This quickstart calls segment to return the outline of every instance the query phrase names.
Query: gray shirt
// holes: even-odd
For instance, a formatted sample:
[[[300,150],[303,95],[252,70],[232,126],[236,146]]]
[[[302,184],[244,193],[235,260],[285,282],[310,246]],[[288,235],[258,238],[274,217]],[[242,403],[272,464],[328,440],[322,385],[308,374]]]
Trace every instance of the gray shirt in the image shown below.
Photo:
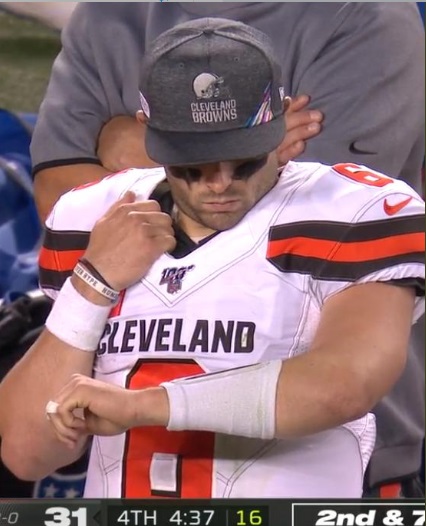
[[[82,3],[77,6],[69,24],[62,34],[63,48],[54,64],[46,96],[41,107],[31,147],[34,172],[47,167],[89,162],[98,163],[96,152],[97,137],[103,125],[116,115],[133,115],[140,107],[138,92],[141,58],[147,46],[158,34],[178,23],[203,16],[217,16],[236,19],[256,27],[269,35],[281,58],[285,91],[292,96],[303,93],[311,96],[310,108],[319,108],[325,115],[323,130],[319,136],[309,140],[301,160],[314,160],[329,164],[344,162],[363,164],[392,176],[402,178],[420,192],[420,172],[424,155],[424,29],[415,3],[270,3],[209,3],[199,2],[177,3]],[[419,468],[421,443],[424,432],[424,332],[424,323],[415,328],[419,333],[415,352],[411,349],[406,371],[395,389],[376,410],[378,421],[378,441],[370,468],[370,483],[411,474]]]

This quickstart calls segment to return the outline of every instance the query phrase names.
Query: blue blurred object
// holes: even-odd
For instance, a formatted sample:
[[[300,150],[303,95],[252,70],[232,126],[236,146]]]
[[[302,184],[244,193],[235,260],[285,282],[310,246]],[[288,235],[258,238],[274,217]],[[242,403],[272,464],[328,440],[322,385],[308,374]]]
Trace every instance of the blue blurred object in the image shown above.
[[[425,2],[417,2],[418,7],[422,17],[424,23],[425,21]]]
[[[6,301],[14,299],[18,295],[38,287],[38,278],[37,255],[42,231],[34,203],[31,173],[31,162],[29,150],[32,130],[37,116],[31,114],[22,116],[0,109],[0,298]]]

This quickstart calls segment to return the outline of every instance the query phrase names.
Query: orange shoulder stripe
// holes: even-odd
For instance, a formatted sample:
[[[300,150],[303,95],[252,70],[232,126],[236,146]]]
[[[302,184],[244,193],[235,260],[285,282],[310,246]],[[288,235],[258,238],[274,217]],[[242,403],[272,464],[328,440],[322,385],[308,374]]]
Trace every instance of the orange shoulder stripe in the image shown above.
[[[425,249],[425,235],[422,233],[411,233],[391,236],[374,240],[341,243],[331,240],[326,240],[304,237],[294,237],[282,240],[269,241],[267,252],[267,258],[271,258],[287,254],[322,259],[337,262],[359,262],[368,261],[413,253],[423,252]]]
[[[39,256],[39,266],[44,269],[62,272],[63,271],[72,271],[77,263],[79,258],[83,256],[85,250],[69,250],[59,251],[48,249],[42,246]]]

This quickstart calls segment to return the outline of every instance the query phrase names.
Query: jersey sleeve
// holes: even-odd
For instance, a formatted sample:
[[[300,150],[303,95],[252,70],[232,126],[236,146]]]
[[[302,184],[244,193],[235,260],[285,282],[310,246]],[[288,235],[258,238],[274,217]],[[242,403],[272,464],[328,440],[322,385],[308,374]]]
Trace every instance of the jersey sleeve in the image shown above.
[[[424,66],[424,28],[415,3],[344,3],[338,14],[340,22],[321,51],[297,79],[291,94],[305,93],[311,96],[310,107],[323,111],[325,116],[322,132],[307,142],[305,151],[298,159],[304,161],[317,161],[331,165],[337,162],[351,162],[365,165],[396,178],[402,178],[420,193],[421,168],[424,152],[424,112],[418,109],[424,107]]]
[[[314,290],[319,303],[323,304],[331,296],[353,285],[370,282],[384,282],[415,287],[417,296],[415,315],[416,320],[424,311],[425,269],[425,206],[421,198],[403,182],[397,180],[362,207],[356,214],[353,221],[346,223],[342,222],[330,224],[325,233],[325,239],[317,240],[311,247],[311,256],[318,257],[319,264],[312,276]]]
[[[65,281],[71,274],[80,257],[82,257],[88,245],[91,232],[95,224],[118,199],[128,190],[134,191],[138,199],[148,199],[151,189],[164,174],[160,169],[143,170],[129,169],[109,176],[99,181],[91,182],[76,188],[60,197],[46,221],[43,242],[39,255],[39,284],[44,293],[52,299],[56,299],[58,293]],[[139,189],[138,183],[148,180],[152,181],[148,186],[148,192]]]
[[[54,219],[56,212],[60,214],[61,205],[59,201],[46,222],[43,243],[39,256],[39,286],[46,295],[52,299],[55,300],[66,279],[72,274],[74,268],[77,263],[79,258],[83,256],[89,242],[90,232],[84,231],[65,230],[63,231],[55,229]]]
[[[39,111],[38,117],[31,144],[31,153],[34,173],[44,168],[73,163],[90,163],[99,164],[96,153],[96,142],[101,127],[109,118],[108,106],[100,77],[95,54],[90,41],[90,36],[96,24],[93,18],[93,8],[88,4],[79,4],[75,9],[69,22],[62,33],[62,48],[53,65],[50,79],[45,97]]]

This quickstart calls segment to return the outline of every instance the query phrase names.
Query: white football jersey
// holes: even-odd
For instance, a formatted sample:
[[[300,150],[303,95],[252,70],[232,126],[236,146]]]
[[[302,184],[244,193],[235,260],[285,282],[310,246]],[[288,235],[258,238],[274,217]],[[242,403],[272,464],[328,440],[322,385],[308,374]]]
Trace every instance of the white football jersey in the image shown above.
[[[316,163],[287,163],[276,186],[256,204],[234,228],[218,233],[179,260],[164,253],[140,282],[126,290],[111,314],[98,348],[94,369],[95,378],[131,389],[141,389],[180,377],[238,367],[276,359],[285,360],[308,350],[317,327],[322,307],[329,297],[359,282],[402,280],[418,288],[415,318],[423,312],[422,293],[424,286],[424,204],[420,197],[404,183],[352,163],[330,167]],[[375,433],[374,416],[370,415],[335,429],[294,440],[259,440],[202,432],[170,432],[163,428],[136,428],[116,437],[94,437],[86,487],[86,497],[272,498],[277,497],[347,498],[361,496],[363,475],[374,445]],[[165,176],[163,169],[139,170],[135,168],[69,192],[60,199],[48,220],[45,241],[40,258],[40,278],[43,289],[53,299],[85,249],[93,225],[126,190],[132,190],[142,200],[148,199]]]

